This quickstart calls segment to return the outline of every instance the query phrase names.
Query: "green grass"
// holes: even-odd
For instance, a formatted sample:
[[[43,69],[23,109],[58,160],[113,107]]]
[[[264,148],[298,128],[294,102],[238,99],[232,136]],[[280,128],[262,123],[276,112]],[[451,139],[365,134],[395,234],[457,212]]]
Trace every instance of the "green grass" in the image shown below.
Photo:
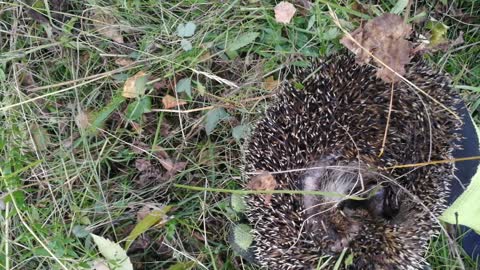
[[[136,223],[138,210],[146,205],[170,204],[176,206],[169,213],[173,216],[164,226],[151,229],[132,245],[129,254],[136,269],[166,269],[184,262],[194,261],[210,269],[254,269],[236,256],[227,243],[231,222],[237,219],[228,206],[227,194],[175,188],[175,184],[238,190],[241,177],[242,141],[234,137],[240,129],[247,129],[265,108],[270,93],[261,86],[269,75],[282,80],[286,75],[285,67],[306,56],[321,57],[338,51],[340,34],[328,13],[327,1],[317,1],[306,16],[296,15],[292,24],[285,26],[276,23],[273,16],[274,1],[214,1],[210,0],[144,1],[72,1],[67,9],[58,11],[58,5],[45,6],[44,1],[0,2],[0,190],[5,209],[1,211],[0,268],[18,269],[68,269],[90,269],[89,264],[100,257],[87,231],[122,243]],[[434,10],[432,6],[415,3],[411,16],[423,8],[450,27],[447,37],[454,39],[463,31],[465,43],[445,53],[434,53],[427,56],[433,64],[449,72],[465,98],[474,117],[478,123],[480,72],[478,20],[480,7],[475,1],[455,1],[455,8],[446,13]],[[120,97],[124,81],[139,71],[149,73],[146,95],[151,102],[153,111],[130,121],[126,108],[134,102]],[[174,85],[180,78],[192,78],[192,96],[180,92],[178,96],[188,102],[180,110],[205,109],[184,113],[162,111],[162,98],[166,93],[175,96]],[[428,257],[434,269],[457,269],[458,265],[444,236],[432,242]],[[360,16],[374,16],[352,8],[354,1],[338,1],[331,6],[350,31],[360,23]],[[102,10],[114,18],[105,24],[119,24],[124,43],[116,43],[97,30],[102,24],[92,13]],[[184,51],[176,31],[178,25],[190,21],[196,24],[194,36],[184,38],[192,44],[191,51]],[[161,148],[171,159],[186,162],[186,167],[169,177],[159,161],[162,156]],[[229,115],[215,125],[208,106],[212,106]],[[233,44],[244,41],[246,33],[259,36],[238,50],[229,50]],[[392,8],[395,1],[383,0],[371,9],[386,12]],[[151,162],[147,171],[139,171],[138,160]],[[128,66],[120,66],[114,61],[124,57],[133,63]],[[29,10],[32,5],[45,16],[33,15]],[[465,258],[465,267],[473,270],[475,263]],[[205,125],[215,126],[211,134],[206,134]],[[466,16],[455,18],[461,11]],[[418,31],[427,31],[420,24]]]

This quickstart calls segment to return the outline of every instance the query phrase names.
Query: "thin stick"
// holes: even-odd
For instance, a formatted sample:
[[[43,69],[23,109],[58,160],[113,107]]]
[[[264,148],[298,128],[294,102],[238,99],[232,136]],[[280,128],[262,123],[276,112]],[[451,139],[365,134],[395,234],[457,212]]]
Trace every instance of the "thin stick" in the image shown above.
[[[389,109],[387,117],[387,121],[383,138],[382,146],[379,153],[378,157],[380,157],[383,155],[386,143],[387,135],[388,132],[391,115],[393,104],[394,82],[391,85],[391,91],[390,98]]]
[[[5,239],[4,237],[5,243],[5,269],[8,270],[10,269],[10,265],[9,248],[9,243],[10,239],[9,234],[10,230],[9,225],[10,221],[9,214],[10,203],[8,202],[6,203],[5,204]]]
[[[216,107],[214,106],[208,106],[206,107],[198,108],[187,110],[181,110],[163,109],[153,109],[150,111],[155,112],[169,112],[174,113],[187,114],[189,113],[201,111],[213,109]]]
[[[328,197],[337,197],[356,200],[364,200],[365,198],[360,197],[352,195],[347,195],[333,192],[315,191],[293,190],[235,190],[231,189],[211,188],[202,187],[185,185],[179,184],[172,185],[177,188],[180,188],[197,191],[202,191],[222,193],[226,193],[242,195],[248,195],[252,194],[256,195],[261,194],[291,194],[314,195],[318,195]]]
[[[457,162],[475,160],[480,160],[480,156],[471,156],[473,157],[456,158],[452,159],[440,160],[425,162],[410,164],[397,165],[389,167],[386,167],[386,169],[390,169],[405,168],[417,167],[431,165],[447,163],[453,162]]]

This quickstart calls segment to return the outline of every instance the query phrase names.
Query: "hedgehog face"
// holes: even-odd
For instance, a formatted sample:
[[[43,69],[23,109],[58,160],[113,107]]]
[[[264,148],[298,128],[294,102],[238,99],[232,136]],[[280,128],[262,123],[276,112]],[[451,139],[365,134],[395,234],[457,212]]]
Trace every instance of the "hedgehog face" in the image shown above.
[[[304,217],[305,221],[305,228],[307,232],[318,245],[324,245],[327,253],[334,254],[338,254],[345,248],[350,247],[350,244],[360,232],[364,232],[369,229],[368,225],[376,223],[385,223],[395,217],[399,210],[399,205],[392,201],[390,196],[389,187],[380,187],[378,182],[372,174],[359,172],[358,166],[338,166],[338,168],[332,168],[326,167],[310,171],[301,177],[303,189],[307,191],[312,191],[316,190],[335,193],[347,196],[355,193],[358,189],[362,180],[367,189],[372,189],[376,191],[373,195],[365,194],[363,200],[346,199],[341,197],[334,197],[307,195],[303,196]],[[374,189],[374,185],[378,186]]]

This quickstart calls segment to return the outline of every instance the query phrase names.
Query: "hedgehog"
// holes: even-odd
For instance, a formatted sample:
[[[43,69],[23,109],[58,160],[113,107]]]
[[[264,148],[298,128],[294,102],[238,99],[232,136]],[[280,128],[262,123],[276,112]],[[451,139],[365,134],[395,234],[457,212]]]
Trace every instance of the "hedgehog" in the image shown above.
[[[267,203],[261,195],[248,194],[246,216],[252,229],[253,243],[251,247],[254,263],[264,268],[280,270],[301,269],[316,269],[326,261],[335,263],[342,255],[348,254],[351,260],[346,269],[422,269],[428,265],[424,256],[430,239],[440,232],[438,217],[445,210],[450,184],[454,178],[455,164],[447,162],[430,166],[403,168],[398,165],[450,159],[459,139],[459,128],[462,122],[456,107],[461,99],[453,90],[448,75],[432,69],[423,59],[414,59],[406,68],[405,78],[425,92],[420,93],[404,82],[386,83],[376,77],[376,68],[369,65],[359,65],[350,53],[339,53],[321,60],[312,60],[309,67],[294,72],[293,78],[281,84],[263,118],[258,121],[246,142],[245,167],[250,176],[260,172],[268,172],[274,176],[277,190],[294,190],[331,192],[345,196],[327,196],[292,193],[275,193]],[[333,269],[326,262],[323,269]],[[361,198],[353,199],[352,194]]]

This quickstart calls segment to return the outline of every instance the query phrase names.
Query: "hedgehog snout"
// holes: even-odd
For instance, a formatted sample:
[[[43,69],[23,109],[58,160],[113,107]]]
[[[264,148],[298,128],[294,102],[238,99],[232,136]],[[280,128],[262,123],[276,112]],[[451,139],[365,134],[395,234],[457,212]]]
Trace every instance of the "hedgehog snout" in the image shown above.
[[[353,240],[358,234],[362,225],[359,221],[347,216],[337,207],[326,209],[324,208],[315,214],[306,216],[306,220],[307,220],[305,229],[308,235],[311,235],[313,240],[319,245],[323,247],[323,251],[331,255],[338,255],[344,248],[348,248]]]
[[[360,226],[355,221],[345,218],[341,224],[331,224],[335,227],[331,229],[335,233],[330,233],[328,234],[331,241],[332,241],[329,247],[330,251],[335,254],[341,253],[345,248],[348,248],[355,237],[358,234]]]

